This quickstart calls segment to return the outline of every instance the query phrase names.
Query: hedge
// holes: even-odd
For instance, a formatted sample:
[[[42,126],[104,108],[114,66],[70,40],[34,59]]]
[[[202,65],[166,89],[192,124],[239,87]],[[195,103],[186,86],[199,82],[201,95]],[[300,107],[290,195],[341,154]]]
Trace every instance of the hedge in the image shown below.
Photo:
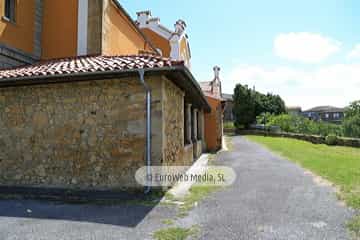
[[[333,139],[329,140],[329,138],[323,136],[313,135],[298,134],[294,133],[279,132],[279,133],[275,132],[271,132],[259,130],[239,130],[237,129],[235,133],[241,135],[257,135],[261,136],[280,137],[285,137],[290,138],[307,141],[316,144],[321,144],[334,145],[341,146],[356,147],[360,148],[360,139],[358,138],[353,138],[337,137],[333,136],[337,139]]]

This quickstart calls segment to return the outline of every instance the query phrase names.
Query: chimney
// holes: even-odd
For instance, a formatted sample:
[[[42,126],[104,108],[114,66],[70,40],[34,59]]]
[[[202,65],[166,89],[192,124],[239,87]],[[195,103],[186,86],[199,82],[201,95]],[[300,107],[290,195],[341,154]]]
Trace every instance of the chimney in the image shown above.
[[[215,66],[213,67],[214,75],[214,79],[211,83],[212,88],[211,91],[212,93],[216,95],[220,98],[221,98],[222,94],[221,82],[219,76],[220,68],[219,66]]]
[[[152,25],[156,26],[160,24],[160,18],[156,17],[154,18],[152,18],[148,19],[147,23],[150,25]]]
[[[149,10],[145,10],[147,11],[141,11],[136,13],[137,15],[137,21],[140,27],[146,25],[148,21],[151,17],[151,11]]]
[[[219,77],[220,67],[216,66],[213,67],[214,75],[214,79],[219,79]]]
[[[180,19],[177,21],[176,22],[174,26],[175,26],[175,33],[181,34],[185,31],[186,25],[185,21],[184,21]]]

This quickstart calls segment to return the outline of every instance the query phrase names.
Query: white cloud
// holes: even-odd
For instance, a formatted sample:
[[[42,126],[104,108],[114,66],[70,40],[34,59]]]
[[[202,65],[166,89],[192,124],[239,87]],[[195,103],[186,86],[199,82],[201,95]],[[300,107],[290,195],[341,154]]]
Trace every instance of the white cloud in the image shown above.
[[[271,92],[278,94],[284,99],[287,105],[299,105],[304,108],[308,108],[319,105],[332,105],[342,107],[348,105],[350,102],[360,98],[359,92],[360,86],[360,64],[333,64],[335,65],[322,66],[311,70],[289,67],[266,67],[254,65],[241,65],[235,68],[226,76],[224,76],[223,85],[224,92],[232,92],[236,83],[246,84],[250,87],[255,86],[257,90],[264,93]]]
[[[300,32],[293,32],[291,33],[283,33],[276,36],[274,42],[274,50],[276,55],[280,57],[285,59],[298,61],[306,63],[318,63],[326,59],[331,55],[336,53],[340,50],[341,44],[340,42],[316,33]]]
[[[357,44],[348,55],[348,58],[360,58],[360,44]]]

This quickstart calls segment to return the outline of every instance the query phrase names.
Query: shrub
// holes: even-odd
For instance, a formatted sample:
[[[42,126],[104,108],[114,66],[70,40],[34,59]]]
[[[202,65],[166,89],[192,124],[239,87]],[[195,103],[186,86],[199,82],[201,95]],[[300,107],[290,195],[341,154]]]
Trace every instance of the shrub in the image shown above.
[[[343,130],[341,125],[334,124],[321,122],[317,122],[313,121],[301,116],[297,116],[285,114],[276,116],[272,115],[268,116],[267,126],[276,126],[280,127],[282,131],[287,132],[294,133],[298,133],[311,135],[315,135],[326,136],[330,135],[343,136]]]
[[[346,117],[343,123],[344,129],[344,133],[346,137],[360,138],[360,115],[353,115],[355,116]]]
[[[295,119],[294,116],[286,114],[281,114],[283,115],[274,116],[270,116],[268,120],[267,125],[272,126],[276,126],[280,127],[282,131],[289,132],[296,132],[296,128],[294,122]]]
[[[329,145],[337,145],[338,141],[338,139],[336,135],[331,134],[331,135],[326,136],[325,141],[326,144]]]
[[[230,121],[226,121],[228,122],[224,122],[224,129],[235,129],[234,122]]]

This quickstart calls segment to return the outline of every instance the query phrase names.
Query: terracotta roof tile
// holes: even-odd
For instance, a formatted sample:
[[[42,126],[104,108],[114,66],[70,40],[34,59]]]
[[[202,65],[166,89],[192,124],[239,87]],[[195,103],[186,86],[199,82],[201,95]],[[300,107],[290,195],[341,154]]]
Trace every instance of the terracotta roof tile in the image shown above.
[[[69,58],[57,59],[41,62],[34,64],[8,69],[0,70],[0,80],[15,78],[29,77],[61,75],[92,72],[115,71],[121,71],[137,69],[146,69],[176,66],[179,65],[184,65],[184,61],[175,61],[163,57],[145,54],[143,55],[108,56],[101,55],[91,56],[84,56]]]
[[[222,101],[225,101],[225,99],[223,99],[221,95],[220,90],[218,87],[215,87],[213,86],[214,82],[212,81],[208,82],[199,82],[200,87],[206,97],[207,96],[213,98],[218,99]]]

